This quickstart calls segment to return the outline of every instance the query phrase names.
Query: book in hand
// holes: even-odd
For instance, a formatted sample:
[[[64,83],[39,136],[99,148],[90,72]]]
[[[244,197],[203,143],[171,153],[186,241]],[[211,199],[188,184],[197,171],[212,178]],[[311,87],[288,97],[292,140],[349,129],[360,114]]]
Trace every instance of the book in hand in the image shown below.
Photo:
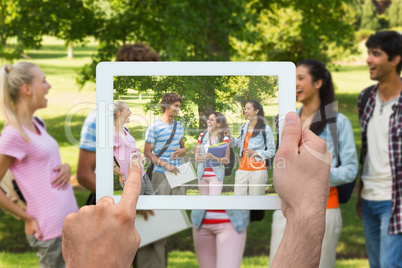
[[[229,143],[223,142],[217,144],[209,146],[208,149],[207,153],[210,153],[216,157],[222,158],[223,157],[226,155],[227,148]],[[212,159],[206,159],[204,163],[204,168],[209,168],[218,166],[221,164],[217,161]]]
[[[193,167],[191,163],[189,162],[188,162],[176,167],[179,169],[179,173],[176,174],[172,172],[167,171],[164,173],[168,181],[170,186],[172,189],[188,182],[197,179],[197,177]]]

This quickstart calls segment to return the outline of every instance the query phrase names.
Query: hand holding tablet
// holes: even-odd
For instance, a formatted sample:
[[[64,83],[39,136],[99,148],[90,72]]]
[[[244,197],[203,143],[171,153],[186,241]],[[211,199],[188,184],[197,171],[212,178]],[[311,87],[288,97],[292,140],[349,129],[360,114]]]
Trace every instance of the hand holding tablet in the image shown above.
[[[67,267],[130,267],[140,243],[140,238],[134,224],[136,216],[136,206],[140,192],[141,186],[141,163],[138,157],[135,157],[131,160],[127,180],[119,203],[115,204],[113,198],[107,196],[100,199],[95,206],[84,206],[76,213],[69,214],[64,221],[62,234],[63,236],[62,248]]]

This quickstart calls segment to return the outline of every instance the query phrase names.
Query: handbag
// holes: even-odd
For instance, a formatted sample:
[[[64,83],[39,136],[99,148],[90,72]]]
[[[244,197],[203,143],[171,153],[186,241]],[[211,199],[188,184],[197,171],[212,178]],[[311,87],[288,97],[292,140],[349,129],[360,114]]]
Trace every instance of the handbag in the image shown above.
[[[158,158],[163,155],[163,154],[168,148],[171,142],[172,141],[175,134],[177,125],[177,121],[174,120],[174,124],[172,133],[168,140],[165,144],[161,151],[156,155]],[[151,181],[152,179],[152,175],[154,167],[154,163],[152,162],[151,162],[148,167],[146,173],[148,176]]]

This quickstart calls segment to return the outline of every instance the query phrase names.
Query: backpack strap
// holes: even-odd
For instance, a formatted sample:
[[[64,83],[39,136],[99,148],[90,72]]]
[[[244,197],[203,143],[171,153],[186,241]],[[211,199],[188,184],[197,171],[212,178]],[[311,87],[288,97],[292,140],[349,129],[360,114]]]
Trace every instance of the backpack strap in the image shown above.
[[[33,117],[36,122],[42,127],[46,129],[46,127],[44,121],[40,118],[36,116]]]
[[[360,107],[361,111],[359,111],[359,114],[362,114],[367,103],[370,95],[371,93],[374,89],[376,85],[373,85],[371,86],[367,88],[366,88],[364,92],[361,100],[361,104]]]
[[[177,125],[177,121],[175,120],[174,119],[174,124],[172,133],[171,134],[171,135],[168,140],[165,144],[163,148],[158,154],[157,156],[158,158],[163,155],[163,154],[168,148],[172,141],[175,134]]]
[[[334,120],[328,120],[327,123],[329,123],[329,127],[330,131],[334,144],[334,153],[336,157],[336,167],[340,166],[339,148],[338,136],[337,129],[337,124],[338,112],[333,119]]]
[[[265,125],[266,126],[264,123],[264,128],[262,130],[263,138],[264,140],[265,150],[267,150],[266,133]]]
[[[205,131],[201,137],[200,143],[202,144],[202,143],[204,139],[205,135],[208,131],[206,131],[206,133]]]

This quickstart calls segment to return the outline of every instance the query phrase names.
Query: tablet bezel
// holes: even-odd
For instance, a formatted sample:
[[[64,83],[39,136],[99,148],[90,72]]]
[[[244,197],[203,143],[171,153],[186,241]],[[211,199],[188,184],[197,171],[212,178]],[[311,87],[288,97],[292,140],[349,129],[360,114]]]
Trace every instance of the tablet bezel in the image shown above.
[[[96,193],[97,202],[102,196],[110,196],[114,198],[115,203],[120,201],[121,195],[114,195],[112,178],[113,170],[112,160],[113,150],[113,77],[118,76],[231,76],[278,76],[279,125],[281,134],[284,117],[289,111],[295,111],[296,105],[296,66],[291,62],[102,62],[97,65],[96,72],[97,127],[96,132],[97,143],[96,156]],[[140,196],[137,205],[137,209],[263,209],[267,210],[280,209],[280,201],[277,195],[259,196],[199,196],[175,195],[171,196],[157,195],[150,196]]]

